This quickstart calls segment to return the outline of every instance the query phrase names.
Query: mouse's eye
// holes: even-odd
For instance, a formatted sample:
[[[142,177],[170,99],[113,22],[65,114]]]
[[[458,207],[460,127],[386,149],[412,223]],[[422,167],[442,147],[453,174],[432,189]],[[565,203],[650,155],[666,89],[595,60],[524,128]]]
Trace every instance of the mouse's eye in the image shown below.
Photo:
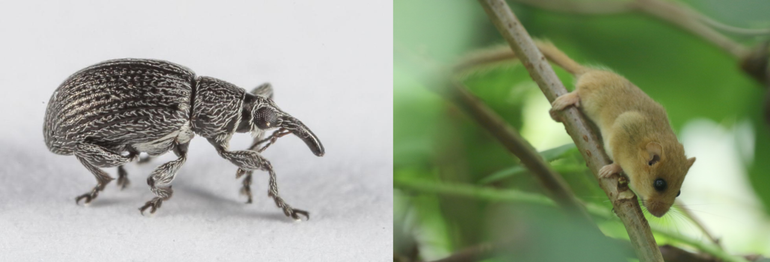
[[[661,192],[665,190],[667,186],[667,184],[665,180],[661,179],[656,179],[653,184],[654,187],[656,191]]]
[[[677,197],[681,194],[681,190],[679,191],[678,192],[676,196]]]

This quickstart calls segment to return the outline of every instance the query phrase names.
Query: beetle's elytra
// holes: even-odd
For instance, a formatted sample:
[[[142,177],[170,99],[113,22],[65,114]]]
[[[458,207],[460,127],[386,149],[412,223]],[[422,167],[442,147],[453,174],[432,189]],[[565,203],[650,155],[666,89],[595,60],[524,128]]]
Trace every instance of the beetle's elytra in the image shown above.
[[[139,209],[142,213],[148,207],[153,214],[172,194],[171,183],[181,165],[185,162],[189,142],[196,134],[206,138],[216,149],[220,156],[239,167],[236,177],[245,176],[241,192],[247,195],[249,204],[252,198],[250,189],[252,172],[260,169],[269,173],[269,194],[288,217],[299,219],[298,215],[310,216],[306,211],[294,209],[279,196],[275,174],[270,163],[259,154],[279,137],[288,134],[294,134],[303,140],[315,155],[323,156],[324,149],[319,139],[300,121],[279,109],[272,100],[272,87],[266,83],[249,92],[230,83],[214,78],[196,75],[185,67],[165,61],[144,59],[119,59],[102,62],[78,71],[62,83],[50,98],[46,112],[43,131],[46,145],[52,153],[74,156],[96,177],[98,183],[91,191],[77,197],[76,203],[85,198],[85,203],[92,201],[113,178],[99,168],[118,167],[118,185],[124,188],[128,183],[123,165],[137,159],[142,151],[154,157],[173,150],[178,159],[163,164],[153,171],[146,181],[156,196]],[[248,150],[230,151],[228,146],[231,136],[235,133],[250,132],[254,137],[254,143]],[[266,139],[262,139],[266,129],[279,129]]]

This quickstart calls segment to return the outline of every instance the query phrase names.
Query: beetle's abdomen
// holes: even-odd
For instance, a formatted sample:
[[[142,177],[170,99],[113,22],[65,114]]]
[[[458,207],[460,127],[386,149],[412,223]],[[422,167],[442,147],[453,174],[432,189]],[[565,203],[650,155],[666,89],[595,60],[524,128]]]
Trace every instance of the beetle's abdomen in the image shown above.
[[[103,62],[79,71],[63,82],[50,99],[46,113],[44,128],[45,143],[52,152],[60,154],[71,154],[73,146],[84,141],[118,149],[123,145],[142,143],[156,140],[181,129],[189,120],[191,107],[191,98],[195,81],[195,74],[187,68],[166,61],[138,59],[120,59]]]

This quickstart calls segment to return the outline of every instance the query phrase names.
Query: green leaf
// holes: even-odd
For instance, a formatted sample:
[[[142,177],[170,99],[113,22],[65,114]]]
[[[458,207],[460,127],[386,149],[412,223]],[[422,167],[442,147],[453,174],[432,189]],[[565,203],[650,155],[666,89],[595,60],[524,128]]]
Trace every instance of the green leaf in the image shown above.
[[[564,157],[567,153],[571,152],[575,152],[578,150],[577,149],[574,143],[571,143],[553,148],[540,152],[540,154],[545,160],[550,162],[551,161]]]
[[[527,170],[525,167],[521,166],[516,166],[508,168],[496,172],[484,178],[479,181],[479,184],[488,184],[496,182],[506,178],[520,174],[526,172]]]
[[[527,172],[526,168],[522,166],[513,166],[496,172],[480,180],[478,184],[487,184],[496,182],[506,178],[510,177]],[[538,153],[547,161],[552,161],[563,157],[570,152],[576,152],[577,150],[575,145],[570,143],[557,147],[540,152]],[[580,166],[571,165],[569,166],[562,166],[562,171],[557,170],[557,172],[568,171],[581,171]]]

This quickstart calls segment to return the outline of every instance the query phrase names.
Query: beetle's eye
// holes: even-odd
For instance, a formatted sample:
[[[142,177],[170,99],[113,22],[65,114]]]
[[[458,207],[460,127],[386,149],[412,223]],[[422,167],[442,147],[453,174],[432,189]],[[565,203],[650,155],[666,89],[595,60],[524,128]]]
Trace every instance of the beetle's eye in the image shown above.
[[[278,121],[278,117],[275,111],[266,107],[264,107],[257,110],[254,119],[255,124],[261,129],[264,129],[276,127]]]
[[[681,190],[679,191],[678,192],[676,196],[677,197],[681,194]]]
[[[661,179],[656,179],[653,184],[654,187],[656,191],[661,192],[665,190],[667,186],[667,184],[665,180]]]

